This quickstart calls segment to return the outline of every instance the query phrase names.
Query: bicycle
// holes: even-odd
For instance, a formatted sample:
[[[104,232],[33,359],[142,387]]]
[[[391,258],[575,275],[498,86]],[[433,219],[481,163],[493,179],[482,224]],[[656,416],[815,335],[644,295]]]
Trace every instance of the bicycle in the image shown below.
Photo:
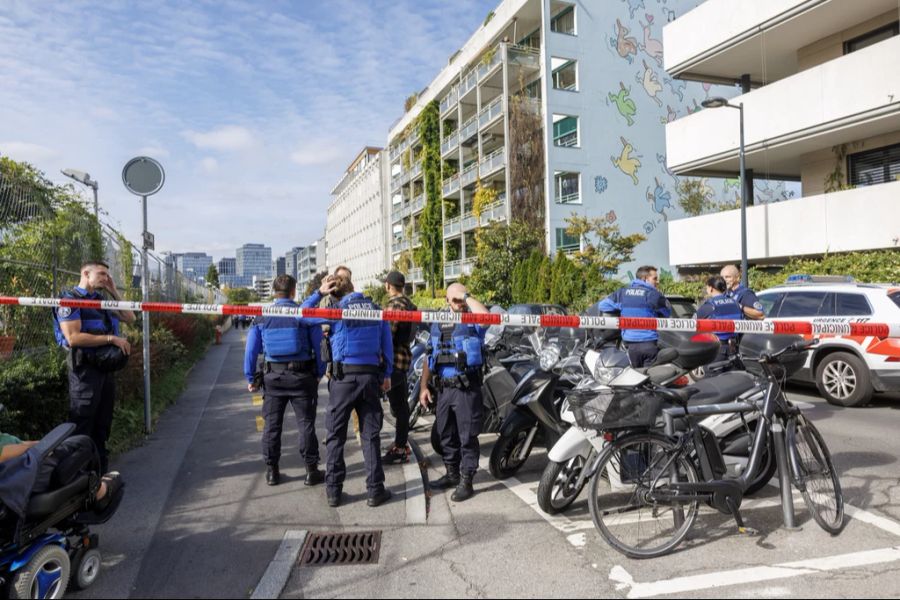
[[[734,518],[740,533],[753,533],[744,523],[739,510],[745,491],[761,470],[768,436],[773,435],[783,490],[782,502],[790,502],[790,483],[798,489],[815,521],[827,532],[837,535],[843,527],[843,499],[839,480],[826,445],[820,433],[785,396],[781,379],[787,376],[778,359],[790,353],[803,354],[819,341],[814,340],[793,343],[778,352],[761,352],[758,362],[768,383],[764,399],[754,402],[735,402],[721,405],[689,407],[689,399],[698,391],[692,388],[668,389],[645,382],[643,392],[671,402],[674,406],[658,408],[655,421],[661,414],[666,422],[666,434],[651,430],[654,424],[618,433],[614,440],[597,458],[590,469],[590,510],[593,521],[603,538],[616,550],[632,558],[652,558],[670,553],[684,540],[696,520],[702,502]],[[753,411],[760,412],[760,420],[752,439],[752,448],[747,468],[737,478],[724,479],[725,470],[721,451],[709,431],[699,425],[694,416]],[[607,398],[597,398],[595,409],[616,412],[613,405],[614,393]],[[674,424],[677,418],[683,420],[686,430],[676,435]]]

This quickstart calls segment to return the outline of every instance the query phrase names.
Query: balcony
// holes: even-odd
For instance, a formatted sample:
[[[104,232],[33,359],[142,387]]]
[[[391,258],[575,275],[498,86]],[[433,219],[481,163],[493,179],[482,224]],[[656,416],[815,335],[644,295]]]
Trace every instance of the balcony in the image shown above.
[[[458,91],[458,87],[453,86],[445,97],[440,100],[439,109],[441,116],[444,116],[451,108],[455,107],[459,96]]]
[[[444,140],[442,141],[440,149],[442,158],[458,147],[459,137],[459,132],[457,131],[444,138]]]
[[[462,81],[459,88],[459,98],[463,98],[470,91],[475,88],[478,82],[478,75],[477,68],[474,68],[467,73],[462,77]]]
[[[864,2],[839,2],[816,0],[709,0],[664,26],[665,53],[663,57],[665,71],[674,77],[715,82],[730,82],[746,73],[755,81],[773,82],[797,73],[803,67],[799,64],[797,50],[841,32],[852,26],[898,8],[896,0],[868,0]]]
[[[479,82],[483,80],[493,72],[496,67],[502,63],[502,49],[500,45],[494,47],[491,51],[493,54],[490,60],[486,63],[481,63],[476,67],[477,77]]]
[[[502,96],[497,98],[481,111],[478,116],[478,125],[480,129],[483,129],[490,124],[496,119],[503,114],[503,99]]]
[[[409,214],[414,215],[420,212],[424,209],[426,202],[426,198],[424,193],[416,197],[413,201],[410,206],[410,210]]]
[[[474,267],[474,259],[469,259],[464,261],[460,260],[445,263],[444,270],[444,277],[446,280],[457,279],[461,274],[470,275]]]
[[[481,178],[484,178],[498,170],[505,165],[505,157],[504,148],[500,148],[489,155],[479,163],[479,174]]]
[[[413,283],[424,283],[424,274],[422,268],[412,268],[409,272],[408,280]]]
[[[493,221],[502,220],[506,220],[506,211],[505,194],[501,194],[497,201],[485,207],[482,211],[480,218],[470,211],[460,217],[456,217],[445,222],[443,229],[443,234],[445,239],[449,239],[466,232],[472,231]]]
[[[743,103],[745,118],[745,144],[747,152],[747,167],[770,173],[772,178],[800,176],[801,155],[864,139],[900,129],[900,37],[895,37],[804,71],[733,99],[732,104]],[[732,174],[738,172],[739,116],[737,110],[724,108],[713,110],[706,109],[666,125],[667,165],[678,174]]]
[[[751,207],[747,208],[748,258],[751,262],[770,259],[786,259],[790,257],[883,248],[897,248],[897,199],[900,195],[900,181]],[[672,265],[708,265],[740,261],[740,210],[733,210],[669,222],[669,257]]]
[[[443,180],[442,185],[442,192],[444,197],[448,196],[459,190],[460,186],[459,181],[459,175],[454,173],[450,178]]]
[[[508,52],[509,62],[511,66],[518,66],[528,68],[540,68],[540,50],[526,46],[510,45]]]
[[[460,127],[459,136],[459,142],[463,144],[478,133],[479,127],[478,115],[476,114],[470,118]]]
[[[451,219],[446,220],[443,226],[443,235],[445,239],[453,237],[459,235],[461,232],[461,217],[456,217]]]
[[[464,187],[471,184],[475,183],[479,176],[479,166],[477,162],[473,162],[472,164],[463,170],[459,177],[460,185]]]

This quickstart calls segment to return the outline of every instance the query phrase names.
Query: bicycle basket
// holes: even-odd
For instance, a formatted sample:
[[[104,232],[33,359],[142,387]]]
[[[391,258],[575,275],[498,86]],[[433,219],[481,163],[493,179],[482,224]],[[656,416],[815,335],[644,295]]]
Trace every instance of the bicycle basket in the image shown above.
[[[662,409],[663,399],[656,395],[648,392],[616,391],[605,387],[600,389],[584,388],[577,388],[566,394],[577,424],[582,428],[604,431],[611,431],[621,429],[653,427]]]

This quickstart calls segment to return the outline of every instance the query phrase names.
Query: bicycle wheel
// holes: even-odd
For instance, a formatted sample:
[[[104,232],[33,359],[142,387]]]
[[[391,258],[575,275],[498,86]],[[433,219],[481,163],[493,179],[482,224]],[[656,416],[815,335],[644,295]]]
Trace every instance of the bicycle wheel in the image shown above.
[[[667,500],[674,492],[669,486],[674,471],[678,481],[694,483],[698,481],[697,471],[687,455],[675,455],[675,445],[663,435],[644,433],[625,437],[606,448],[598,459],[598,467],[591,479],[589,502],[593,522],[605,540],[616,550],[632,558],[649,558],[661,556],[670,552],[683,540],[696,518],[699,508],[699,498],[689,501]]]
[[[801,415],[790,420],[787,432],[788,449],[795,486],[800,490],[806,505],[815,521],[826,531],[834,535],[840,533],[843,525],[844,510],[841,486],[828,449],[821,435],[813,424]]]

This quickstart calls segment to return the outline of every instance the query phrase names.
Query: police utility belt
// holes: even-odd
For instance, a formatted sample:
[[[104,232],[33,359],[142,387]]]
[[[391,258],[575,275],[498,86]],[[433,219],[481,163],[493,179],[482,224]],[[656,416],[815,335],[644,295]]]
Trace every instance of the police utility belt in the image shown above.
[[[360,365],[346,364],[342,362],[333,362],[333,375],[335,379],[339,380],[343,379],[345,375],[382,375],[384,371],[380,365]]]
[[[435,370],[439,373],[440,366],[449,366],[457,370],[458,374],[453,376],[447,377],[437,376],[435,380],[435,384],[438,389],[451,388],[464,389],[481,385],[481,369],[477,367],[473,368],[467,366],[467,354],[461,350],[456,352],[443,352],[439,353],[435,360]]]
[[[315,360],[300,361],[278,362],[266,362],[266,373],[275,372],[293,372],[303,374],[312,374],[316,373],[317,365]]]

